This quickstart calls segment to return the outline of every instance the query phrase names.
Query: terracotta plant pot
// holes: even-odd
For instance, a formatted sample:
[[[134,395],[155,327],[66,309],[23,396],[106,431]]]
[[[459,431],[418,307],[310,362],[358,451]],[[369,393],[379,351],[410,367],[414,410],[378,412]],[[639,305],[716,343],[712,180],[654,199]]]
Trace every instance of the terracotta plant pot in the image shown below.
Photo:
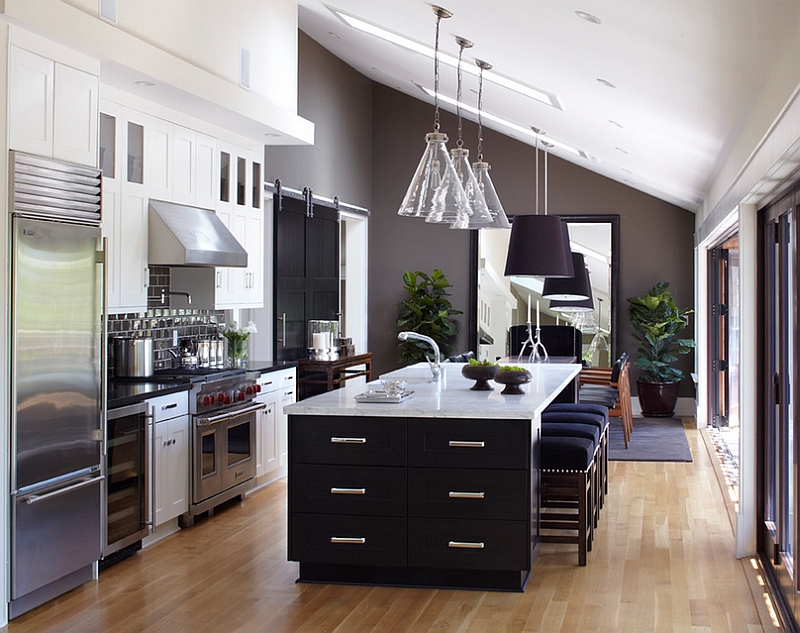
[[[494,377],[498,370],[498,365],[465,365],[461,371],[462,375],[467,379],[476,381],[474,385],[469,389],[474,390],[493,390],[493,387],[487,382]]]
[[[652,383],[637,381],[638,395],[643,416],[648,417],[673,417],[680,383],[676,382]]]

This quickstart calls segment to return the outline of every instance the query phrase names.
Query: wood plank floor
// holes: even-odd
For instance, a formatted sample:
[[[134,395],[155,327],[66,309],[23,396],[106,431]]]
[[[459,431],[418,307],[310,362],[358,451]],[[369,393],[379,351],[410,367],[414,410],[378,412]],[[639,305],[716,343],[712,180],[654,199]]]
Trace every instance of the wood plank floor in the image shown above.
[[[436,633],[544,633],[597,631],[644,632],[774,632],[751,561],[735,560],[733,532],[711,457],[699,432],[687,428],[694,463],[611,462],[610,491],[588,567],[577,567],[574,545],[545,545],[525,594],[296,584],[296,564],[286,561],[285,482],[280,481],[251,495],[244,504],[234,504],[101,573],[99,582],[87,584],[11,623],[5,630],[11,633],[234,633],[327,632]]]

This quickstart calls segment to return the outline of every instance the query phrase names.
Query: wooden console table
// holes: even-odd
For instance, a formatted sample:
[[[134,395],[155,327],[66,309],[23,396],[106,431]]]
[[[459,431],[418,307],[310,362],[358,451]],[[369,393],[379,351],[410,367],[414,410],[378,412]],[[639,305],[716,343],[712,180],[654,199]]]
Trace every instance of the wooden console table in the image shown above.
[[[302,359],[298,360],[298,382],[301,386],[306,385],[318,385],[326,387],[323,391],[329,391],[340,388],[347,380],[365,375],[367,382],[372,381],[371,353],[367,353],[342,357],[337,360],[329,361]]]

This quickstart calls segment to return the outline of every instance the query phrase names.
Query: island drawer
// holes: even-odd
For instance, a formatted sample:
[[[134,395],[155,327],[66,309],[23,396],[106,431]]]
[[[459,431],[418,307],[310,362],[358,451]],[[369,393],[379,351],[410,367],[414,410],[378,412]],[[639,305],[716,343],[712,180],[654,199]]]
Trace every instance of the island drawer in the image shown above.
[[[397,516],[406,516],[407,508],[407,472],[405,468],[394,467],[346,466],[337,466],[298,464],[293,467],[290,485],[290,505],[292,512],[358,515]]]
[[[393,517],[366,517],[302,514],[293,514],[291,523],[290,560],[312,563],[327,563],[381,567],[405,567],[407,562],[406,547],[406,519]]]
[[[409,516],[422,517],[526,520],[528,515],[529,473],[523,470],[492,470],[412,468],[409,473]]]
[[[520,469],[528,469],[530,446],[530,422],[525,420],[459,419],[429,419],[411,418],[409,422],[409,460],[411,465],[417,467]]]
[[[290,415],[290,450],[293,463],[360,465],[405,466],[407,462],[406,440],[407,426],[405,418],[314,416]]]
[[[530,537],[526,521],[496,521],[429,519],[408,519],[408,567],[464,569],[503,570],[525,570],[530,568]]]

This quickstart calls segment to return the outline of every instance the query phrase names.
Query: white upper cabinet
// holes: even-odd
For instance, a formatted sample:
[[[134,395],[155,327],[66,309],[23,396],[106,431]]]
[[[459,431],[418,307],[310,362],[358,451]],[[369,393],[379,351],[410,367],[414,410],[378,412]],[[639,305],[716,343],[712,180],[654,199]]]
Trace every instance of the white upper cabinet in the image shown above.
[[[77,69],[61,64],[55,64],[55,94],[53,137],[53,157],[62,160],[95,166],[97,151],[98,92],[99,83],[97,77]]]
[[[52,157],[53,146],[54,71],[55,62],[15,46],[10,46],[9,132],[9,148],[40,155]]]
[[[25,152],[91,166],[97,166],[97,136],[99,80],[97,76],[11,44],[9,56],[9,148]]]
[[[173,146],[174,140],[172,124],[161,119],[147,116],[145,120],[144,161],[144,182],[148,196],[154,199],[172,201],[173,191]]]
[[[217,165],[218,158],[215,139],[197,132],[196,137],[196,154],[195,205],[202,208],[214,209],[218,198],[219,184]]]

